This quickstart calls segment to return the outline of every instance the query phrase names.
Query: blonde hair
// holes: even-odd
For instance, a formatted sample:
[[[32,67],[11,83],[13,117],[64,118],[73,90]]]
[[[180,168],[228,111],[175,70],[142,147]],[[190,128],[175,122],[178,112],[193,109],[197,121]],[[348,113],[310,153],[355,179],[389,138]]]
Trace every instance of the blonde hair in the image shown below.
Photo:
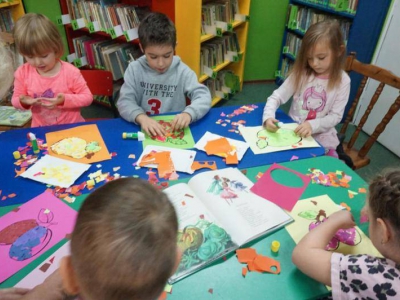
[[[5,96],[13,82],[13,78],[14,68],[12,55],[6,45],[0,40],[0,95],[0,100]]]
[[[24,56],[36,56],[44,54],[50,51],[54,51],[59,59],[63,53],[63,45],[61,36],[56,26],[52,21],[42,14],[28,13],[21,17],[16,23],[13,30],[14,38],[18,52]]]
[[[327,20],[311,25],[303,37],[301,46],[290,74],[294,76],[294,85],[296,91],[300,89],[302,84],[305,82],[304,74],[306,74],[306,78],[314,74],[313,69],[309,66],[307,57],[310,51],[312,51],[316,44],[322,41],[327,43],[328,46],[332,52],[332,59],[330,67],[329,76],[328,89],[331,89],[339,84],[342,78],[342,71],[345,61],[346,50],[340,25],[336,20]]]

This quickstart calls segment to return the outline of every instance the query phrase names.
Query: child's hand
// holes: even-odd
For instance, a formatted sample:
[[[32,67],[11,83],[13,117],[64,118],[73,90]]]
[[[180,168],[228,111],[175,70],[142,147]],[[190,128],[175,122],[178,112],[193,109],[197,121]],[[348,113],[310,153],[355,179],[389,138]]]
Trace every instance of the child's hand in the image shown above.
[[[280,127],[276,126],[276,123],[280,122],[277,119],[273,118],[269,118],[264,122],[263,126],[268,130],[266,131],[272,132],[276,132],[279,128]]]
[[[22,106],[28,107],[33,105],[40,104],[40,102],[38,98],[36,98],[36,99],[29,96],[24,95],[20,95],[19,98],[20,102],[24,105]]]
[[[166,133],[163,127],[156,121],[150,118],[146,115],[145,114],[141,114],[136,117],[136,122],[141,126],[142,130],[146,132],[149,136],[165,136]]]
[[[63,94],[58,94],[56,98],[38,98],[40,99],[40,103],[41,105],[50,109],[52,109],[58,105],[62,104],[65,100],[65,98]]]
[[[178,114],[176,115],[171,124],[172,128],[172,131],[174,131],[185,128],[186,127],[190,124],[191,120],[191,118],[190,114],[183,112],[185,113]]]
[[[310,123],[307,121],[305,121],[305,122],[299,125],[294,131],[297,135],[303,138],[307,138],[307,137],[311,136],[312,132],[312,129]]]
[[[30,289],[20,288],[6,288],[4,289],[0,289],[0,299],[3,300],[15,300],[20,299],[26,294],[30,291]]]
[[[354,219],[353,215],[348,211],[346,210],[342,210],[336,212],[329,216],[329,221],[331,224],[335,224],[335,226],[339,229],[346,229],[354,227],[356,225]]]

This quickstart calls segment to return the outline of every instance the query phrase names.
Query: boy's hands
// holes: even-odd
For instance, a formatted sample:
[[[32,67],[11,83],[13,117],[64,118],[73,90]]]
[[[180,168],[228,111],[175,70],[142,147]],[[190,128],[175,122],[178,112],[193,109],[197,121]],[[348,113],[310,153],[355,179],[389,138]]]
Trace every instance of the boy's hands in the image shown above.
[[[266,129],[267,131],[271,132],[275,132],[280,128],[274,124],[280,122],[277,119],[273,118],[268,118],[264,123],[263,125]]]
[[[136,123],[137,123],[141,126],[142,130],[146,132],[149,136],[165,136],[166,133],[163,127],[156,121],[144,114],[141,114],[136,117]]]
[[[305,121],[305,122],[299,125],[294,131],[297,135],[303,138],[305,138],[311,136],[312,132],[311,124],[307,121]]]
[[[172,126],[172,131],[174,131],[182,129],[188,126],[189,126],[190,122],[191,122],[191,118],[190,114],[184,112],[180,114],[178,114],[176,115],[171,124]]]

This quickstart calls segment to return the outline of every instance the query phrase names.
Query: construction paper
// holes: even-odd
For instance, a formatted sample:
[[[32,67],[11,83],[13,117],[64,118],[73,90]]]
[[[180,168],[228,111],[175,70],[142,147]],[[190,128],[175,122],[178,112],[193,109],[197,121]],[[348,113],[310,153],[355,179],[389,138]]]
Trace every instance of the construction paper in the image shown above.
[[[138,160],[138,165],[140,165],[144,157],[152,152],[170,152],[170,156],[172,160],[175,170],[179,172],[183,172],[191,174],[194,172],[191,167],[195,159],[196,151],[190,150],[178,149],[166,147],[150,145],[151,146],[146,146]],[[144,167],[153,168],[157,168],[157,164],[148,164]]]
[[[225,138],[229,143],[231,147],[228,151],[232,151],[232,147],[235,151],[236,149],[237,159],[240,161],[243,157],[249,147],[249,145],[245,142],[229,138]],[[194,146],[196,148],[203,151],[206,151],[205,147],[209,141],[216,140],[224,137],[221,136],[207,131],[201,138]],[[220,155],[216,155],[226,157],[226,155]]]
[[[309,231],[327,218],[333,213],[341,209],[336,203],[332,201],[328,195],[321,195],[323,196],[314,197],[298,201],[290,214],[295,221],[291,224],[285,227],[289,234],[295,242],[297,244]],[[330,242],[327,246],[326,250],[333,250],[345,254],[368,254],[374,256],[382,256],[374,246],[369,238],[357,226],[350,230],[340,230]]]
[[[150,164],[154,164],[157,165],[158,173],[159,177],[162,178],[169,178],[172,173],[175,172],[175,168],[171,158],[171,152],[167,151],[163,151],[161,152],[152,152],[143,156],[139,164],[139,166],[146,166]]]
[[[203,168],[207,168],[212,170],[216,170],[217,168],[216,162],[214,161],[194,161],[191,167],[193,171],[195,171]]]
[[[31,272],[19,282],[14,287],[27,288],[31,289],[40,284],[50,275],[59,268],[60,264],[62,258],[70,254],[70,242],[68,241],[56,251],[49,256],[45,261]]]
[[[77,212],[51,194],[45,192],[0,218],[0,259],[1,263],[0,274],[0,282],[2,282],[28,264],[40,255],[64,238],[67,234],[71,234],[75,223]]]
[[[152,137],[146,134],[143,143],[143,149],[150,145],[160,146],[173,148],[184,149],[188,149],[193,148],[195,143],[190,129],[189,127],[173,132],[171,126],[172,121],[175,117],[175,115],[167,115],[163,116],[155,116],[150,118],[157,121],[163,127],[166,132],[166,136],[160,136]]]
[[[93,163],[111,159],[111,155],[108,151],[103,139],[96,124],[89,125],[84,125],[64,130],[46,133],[46,139],[48,147],[48,151],[50,155],[72,161],[82,163]],[[74,158],[68,155],[58,154],[51,147],[62,140],[66,143],[66,149],[74,149],[73,153],[79,152],[85,155],[81,158]],[[93,147],[101,149],[96,152],[90,152]],[[98,146],[93,146],[95,144]],[[78,139],[71,139],[76,138]]]
[[[298,148],[303,148],[320,147],[320,145],[315,141],[313,137],[302,138],[296,135],[294,131],[298,125],[297,123],[286,123],[274,133],[268,131],[262,126],[249,127],[243,126],[239,126],[239,130],[245,140],[249,145],[254,154],[270,153],[287,150],[292,150]]]
[[[78,163],[66,160],[48,155],[46,155],[36,162],[36,163],[23,173],[19,176],[26,178],[36,181],[56,186],[67,188],[71,186],[84,172],[90,168],[89,164]]]
[[[251,189],[251,191],[260,196],[276,204],[285,209],[290,211],[294,206],[299,199],[311,180],[309,177],[298,172],[285,167],[281,166],[277,164],[273,164],[261,177],[253,186]],[[297,187],[286,186],[282,184],[277,182],[272,178],[271,173],[276,169],[285,170],[299,177],[303,183],[303,186]]]

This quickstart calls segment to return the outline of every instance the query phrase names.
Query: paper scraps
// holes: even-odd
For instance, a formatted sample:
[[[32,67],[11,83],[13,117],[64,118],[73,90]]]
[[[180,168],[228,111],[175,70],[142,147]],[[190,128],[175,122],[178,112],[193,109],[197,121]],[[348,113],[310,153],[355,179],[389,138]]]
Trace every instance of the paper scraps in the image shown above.
[[[192,170],[195,171],[203,168],[207,168],[212,170],[216,170],[217,168],[216,162],[214,161],[194,161],[191,167]]]
[[[278,261],[263,255],[257,254],[256,250],[252,248],[244,248],[242,249],[236,249],[236,253],[239,263],[247,263],[247,268],[250,272],[258,272],[262,273],[266,272],[274,274],[280,274],[280,262]],[[247,270],[245,272],[242,268],[242,274],[244,278],[247,274]]]
[[[171,153],[167,151],[155,152],[157,151],[152,151],[142,157],[138,165],[143,167],[148,165],[153,164],[157,165],[158,173],[159,177],[167,179],[168,178],[175,172],[175,168],[171,158]]]
[[[352,176],[346,175],[344,171],[329,172],[328,174],[324,174],[320,169],[311,168],[307,170],[310,172],[307,176],[311,177],[311,182],[317,184],[327,186],[350,188],[349,182],[352,180]]]
[[[92,141],[88,142],[82,138],[76,137],[69,137],[61,140],[51,145],[51,150],[55,153],[59,155],[65,155],[74,158],[79,159],[85,157],[89,159],[96,153],[100,151],[101,147],[97,141]]]
[[[231,114],[226,114],[223,112],[219,115],[225,119],[217,119],[216,124],[223,126],[221,127],[226,127],[231,124],[231,128],[227,131],[236,133],[240,135],[238,128],[240,125],[244,125],[246,122],[245,120],[241,120],[235,121],[229,120],[232,118],[245,113],[250,113],[256,109],[258,108],[258,106],[253,104],[251,105],[245,105],[239,108],[234,110]]]

